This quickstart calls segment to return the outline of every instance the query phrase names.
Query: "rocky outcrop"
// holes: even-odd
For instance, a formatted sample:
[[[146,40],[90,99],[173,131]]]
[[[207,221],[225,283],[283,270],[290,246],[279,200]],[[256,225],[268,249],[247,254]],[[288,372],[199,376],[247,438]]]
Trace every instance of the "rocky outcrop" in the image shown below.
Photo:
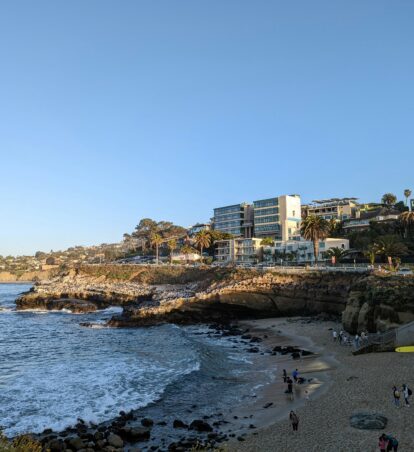
[[[18,309],[46,308],[52,309],[72,303],[71,311],[79,303],[79,309],[89,309],[90,305],[83,306],[77,300],[87,301],[100,309],[113,305],[123,306],[123,313],[110,321],[110,326],[123,327],[147,326],[162,323],[226,322],[238,318],[326,314],[341,317],[345,328],[349,333],[383,331],[414,319],[414,278],[353,273],[311,271],[295,272],[268,271],[263,273],[250,269],[223,269],[207,267],[195,268],[166,266],[162,267],[126,265],[108,266],[86,266],[70,271],[51,280],[37,283],[31,292],[23,295],[17,302]],[[60,305],[56,300],[65,300]]]
[[[386,331],[390,329],[414,320],[414,278],[409,277],[385,276],[372,275],[361,279],[351,287],[347,302],[342,317],[343,324],[346,330],[353,333],[364,331],[375,332],[380,331]]]

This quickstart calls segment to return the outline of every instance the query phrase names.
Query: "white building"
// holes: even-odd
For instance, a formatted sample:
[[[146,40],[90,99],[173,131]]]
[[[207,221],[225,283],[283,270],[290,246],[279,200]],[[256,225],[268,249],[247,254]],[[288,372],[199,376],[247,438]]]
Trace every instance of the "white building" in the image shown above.
[[[237,239],[221,240],[215,242],[216,245],[215,256],[216,261],[223,263],[256,263],[262,261],[263,249],[261,243],[262,239],[256,238],[235,238]]]
[[[300,239],[302,240],[282,241],[276,241],[275,246],[271,248],[275,253],[263,252],[267,261],[275,257],[277,261],[281,259],[286,263],[290,262],[294,263],[315,262],[313,242]],[[349,250],[349,240],[341,238],[329,238],[319,242],[319,252],[318,261],[322,261],[325,260],[324,253],[332,248],[339,248],[345,250]],[[269,258],[269,254],[271,254],[272,258]]]

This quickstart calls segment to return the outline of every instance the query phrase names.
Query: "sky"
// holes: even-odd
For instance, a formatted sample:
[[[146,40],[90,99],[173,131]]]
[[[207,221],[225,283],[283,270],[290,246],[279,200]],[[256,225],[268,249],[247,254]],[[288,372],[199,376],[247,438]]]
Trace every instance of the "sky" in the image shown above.
[[[410,0],[295,0],[147,0],[104,0],[38,1],[6,0],[0,3],[0,254],[27,254],[72,246],[117,242],[144,217],[171,221],[186,226],[210,219],[214,207],[287,194],[301,194],[303,202],[330,197],[357,197],[364,201],[379,201],[384,192],[394,192],[401,199],[404,188],[414,188],[414,84],[414,3]]]

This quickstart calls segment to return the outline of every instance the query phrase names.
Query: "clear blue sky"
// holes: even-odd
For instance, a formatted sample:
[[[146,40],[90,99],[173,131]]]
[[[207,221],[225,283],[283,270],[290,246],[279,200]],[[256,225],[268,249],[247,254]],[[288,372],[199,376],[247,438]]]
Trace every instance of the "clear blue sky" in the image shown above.
[[[0,103],[1,203],[0,254],[32,253],[38,250],[62,249],[74,245],[119,241],[143,217],[171,220],[182,225],[208,220],[214,207],[289,193],[300,193],[304,201],[325,197],[356,196],[365,201],[378,201],[385,191],[401,195],[404,188],[414,188],[414,26],[414,2],[410,0],[320,1],[244,0],[23,1],[13,0],[0,2]]]

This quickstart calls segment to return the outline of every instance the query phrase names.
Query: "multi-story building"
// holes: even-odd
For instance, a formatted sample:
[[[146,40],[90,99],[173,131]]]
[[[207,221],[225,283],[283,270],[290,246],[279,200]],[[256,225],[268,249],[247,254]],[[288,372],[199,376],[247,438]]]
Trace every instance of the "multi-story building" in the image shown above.
[[[261,245],[261,239],[253,238],[234,238],[236,239],[221,240],[217,241],[216,244],[215,257],[218,262],[225,263],[234,263],[238,264],[243,263],[249,263],[253,264],[262,260],[263,247]]]
[[[211,228],[211,224],[209,223],[196,223],[195,225],[191,226],[188,230],[188,235],[191,237],[195,236],[198,233],[202,231],[209,231]]]
[[[370,229],[370,224],[372,223],[391,224],[396,222],[399,218],[401,212],[395,209],[386,207],[379,207],[375,209],[369,209],[357,210],[354,218],[351,218],[344,221],[342,226],[345,232],[349,233],[350,232],[366,230]]]
[[[335,219],[341,221],[354,217],[357,206],[356,202],[358,198],[330,198],[332,199],[316,200],[312,201],[312,204],[304,205],[302,207],[302,216],[314,215],[319,216],[327,220]]]
[[[231,234],[237,237],[243,237],[248,238],[252,236],[253,222],[253,216],[252,205],[245,203],[237,204],[214,209],[213,226],[214,230],[216,230]]]
[[[254,201],[253,208],[254,236],[260,238],[269,237],[278,240],[286,240],[299,239],[300,235],[299,230],[299,226],[301,219],[301,203],[299,195],[284,195],[282,196]]]
[[[279,241],[275,242],[275,255],[276,261],[280,259],[286,262],[298,263],[311,262],[315,261],[313,242],[311,241],[300,240],[300,241],[295,240],[291,241]],[[324,253],[332,248],[340,248],[345,250],[349,250],[349,240],[341,238],[328,238],[319,242],[319,253],[318,260],[320,261],[324,260]]]

